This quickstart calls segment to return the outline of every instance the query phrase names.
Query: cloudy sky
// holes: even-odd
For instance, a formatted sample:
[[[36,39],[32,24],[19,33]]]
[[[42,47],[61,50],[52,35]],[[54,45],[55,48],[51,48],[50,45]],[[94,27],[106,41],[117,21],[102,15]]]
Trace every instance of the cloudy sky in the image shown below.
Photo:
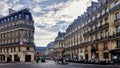
[[[84,12],[86,11],[87,6],[90,6],[91,2],[91,1],[95,1],[97,0],[0,0],[0,15],[6,16],[7,14],[8,16],[8,8],[11,8],[17,11],[22,9],[25,8],[29,8],[32,13],[34,19],[35,25],[35,42],[36,46],[46,46],[49,42],[54,41],[55,37],[56,37],[58,32],[60,31],[65,32],[66,29],[70,23]]]

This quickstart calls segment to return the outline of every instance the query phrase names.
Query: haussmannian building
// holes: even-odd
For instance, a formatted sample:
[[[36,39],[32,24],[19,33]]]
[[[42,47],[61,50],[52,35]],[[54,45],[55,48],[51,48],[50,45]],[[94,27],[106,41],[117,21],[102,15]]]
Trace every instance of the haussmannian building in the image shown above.
[[[34,22],[32,16],[32,15],[28,9],[24,9],[19,11],[15,11],[11,9],[10,9],[9,13],[10,11],[9,15],[2,17],[0,17],[0,62],[5,62],[9,60],[11,62],[29,62],[34,61],[35,43],[34,45]]]
[[[72,59],[87,59],[89,60],[97,58],[97,59],[104,60],[119,59],[120,61],[120,0],[98,0],[98,2],[92,2],[91,6],[88,7],[86,12],[80,16],[78,16],[78,18],[74,20],[74,22],[67,28],[64,40],[64,45],[66,49],[65,54],[67,58]]]
[[[64,47],[64,39],[65,33],[63,32],[58,32],[58,36],[56,37],[54,43],[55,41],[55,46],[53,47],[55,52],[54,55],[55,53],[54,57],[56,57],[60,59],[61,57],[62,59],[62,50]]]

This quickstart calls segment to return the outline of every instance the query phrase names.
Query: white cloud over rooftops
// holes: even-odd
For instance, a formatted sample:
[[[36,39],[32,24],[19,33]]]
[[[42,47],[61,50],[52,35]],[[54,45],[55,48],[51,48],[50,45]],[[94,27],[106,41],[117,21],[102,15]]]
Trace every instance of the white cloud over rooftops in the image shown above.
[[[61,31],[65,31],[65,30],[70,23],[79,16],[86,11],[87,6],[89,6],[91,1],[92,0],[0,0],[0,16],[1,14],[3,15],[7,15],[8,13],[8,8],[12,8],[18,11],[19,10],[25,8],[29,8],[32,13],[34,19],[35,25],[35,44],[38,46],[45,46],[50,42],[54,40],[57,35],[57,32]],[[93,0],[95,1],[97,0]]]

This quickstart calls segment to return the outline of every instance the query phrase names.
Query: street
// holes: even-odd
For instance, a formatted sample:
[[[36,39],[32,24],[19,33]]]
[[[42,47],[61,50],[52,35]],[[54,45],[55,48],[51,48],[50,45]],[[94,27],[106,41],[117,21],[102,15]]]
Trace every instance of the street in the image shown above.
[[[44,63],[39,62],[41,63],[10,63],[0,64],[0,68],[115,68],[119,68],[120,66],[118,67],[118,65],[97,65],[89,64],[85,64],[71,63],[65,65],[59,64],[58,64],[53,61],[47,61]]]

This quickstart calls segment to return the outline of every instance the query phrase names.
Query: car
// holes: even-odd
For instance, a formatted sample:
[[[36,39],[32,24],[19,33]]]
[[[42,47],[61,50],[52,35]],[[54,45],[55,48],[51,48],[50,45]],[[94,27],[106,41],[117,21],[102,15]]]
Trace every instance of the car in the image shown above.
[[[95,59],[95,64],[100,64],[100,60],[99,59]]]

